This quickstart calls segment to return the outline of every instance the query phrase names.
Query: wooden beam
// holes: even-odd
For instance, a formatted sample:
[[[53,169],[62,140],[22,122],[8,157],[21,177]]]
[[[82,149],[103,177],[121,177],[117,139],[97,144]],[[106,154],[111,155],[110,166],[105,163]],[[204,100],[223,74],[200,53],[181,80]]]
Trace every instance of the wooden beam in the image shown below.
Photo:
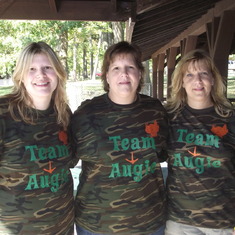
[[[136,13],[137,15],[136,8],[136,3],[133,3],[132,6],[131,10],[131,14],[129,18],[126,22],[126,40],[129,42],[133,41],[132,40],[132,36],[134,29],[134,28],[136,21]]]
[[[184,55],[182,54],[184,54],[184,50],[186,43],[186,38],[184,38],[179,42],[180,44],[180,54]]]
[[[1,0],[0,3],[0,18],[2,14],[3,15],[7,10],[8,12],[8,10],[14,2],[14,0]]]
[[[157,66],[159,58],[160,57],[157,57],[153,59],[152,62],[152,72],[153,70],[152,79],[152,94],[153,98],[157,98],[157,75],[158,77],[157,72]]]
[[[176,57],[178,53],[178,49],[177,47],[173,47],[167,50],[167,98],[171,97],[170,96],[170,94],[171,90],[170,90],[172,74],[175,68],[176,62]]]
[[[5,1],[3,0],[7,7],[6,6],[0,15],[0,19],[7,19],[16,20],[20,19],[29,20],[69,20],[92,21],[115,21],[124,22],[134,15],[132,11],[133,6],[135,7],[136,2],[125,1],[109,0],[97,1],[81,0],[77,1],[71,0],[64,0],[62,1],[56,0],[7,0]]]
[[[218,30],[220,19],[220,17],[215,17],[213,18],[211,23],[207,23],[206,26],[207,41],[209,49],[209,52],[211,56],[213,53],[214,46],[216,38],[216,35]]]
[[[214,60],[216,65],[221,73],[223,77],[227,78],[228,68],[228,61],[229,51],[230,51],[234,33],[235,31],[235,10],[233,11],[225,11],[221,18],[216,38],[214,47],[212,51],[212,57]]]
[[[53,13],[57,13],[58,11],[57,6],[57,2],[56,1],[58,0],[48,0],[49,2],[50,9],[51,9]]]
[[[111,0],[111,6],[113,7],[111,7],[113,12],[117,12],[117,0]]]
[[[186,42],[184,50],[184,54],[188,53],[190,51],[195,49],[196,48],[197,40],[198,36],[191,36],[193,35],[189,36],[186,38]]]
[[[149,1],[143,0],[137,0],[137,13],[140,14],[141,14],[154,8],[159,5],[163,2],[166,2],[166,0],[147,0]]]
[[[224,11],[228,10],[233,9],[235,8],[235,1],[233,0],[224,0],[217,2],[214,8],[210,9],[207,14],[204,15],[187,29],[178,36],[164,46],[162,47],[154,53],[152,54],[152,58],[153,58],[166,51],[168,48],[173,47],[180,47],[180,43],[178,43],[186,37],[186,36],[191,35],[195,36],[203,33],[206,32],[206,24],[210,22],[211,22],[214,17],[218,17],[222,15]]]
[[[157,96],[159,100],[163,101],[164,99],[164,70],[165,54],[163,53],[159,55],[158,68],[158,70],[157,75],[158,73],[157,80]]]
[[[130,17],[128,21],[126,21],[126,40],[129,42],[131,42],[133,32],[135,24],[136,23],[132,21],[132,17],[131,19]]]

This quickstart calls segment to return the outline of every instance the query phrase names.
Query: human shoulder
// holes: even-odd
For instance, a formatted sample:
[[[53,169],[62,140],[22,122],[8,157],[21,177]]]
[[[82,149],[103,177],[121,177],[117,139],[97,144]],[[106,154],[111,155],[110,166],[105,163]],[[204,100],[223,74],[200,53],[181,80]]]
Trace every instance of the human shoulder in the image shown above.
[[[229,118],[229,124],[228,124],[231,130],[235,133],[235,110],[233,110],[232,114]]]
[[[2,115],[8,112],[9,102],[10,99],[4,96],[5,97],[0,97],[0,115]]]
[[[0,144],[3,139],[4,133],[5,135],[6,126],[5,122],[9,117],[9,108],[8,110],[9,104],[9,98],[4,97],[0,97]]]
[[[81,104],[74,113],[73,116],[80,115],[83,113],[89,113],[94,111],[94,109],[96,109],[100,107],[100,106],[104,104],[105,100],[105,95],[99,95],[101,96],[97,96],[91,99],[88,99],[82,102]]]
[[[140,99],[140,102],[144,104],[145,105],[149,105],[158,107],[160,109],[165,110],[165,107],[164,109],[163,105],[159,99],[155,98],[152,97],[147,95],[141,94],[139,95]]]

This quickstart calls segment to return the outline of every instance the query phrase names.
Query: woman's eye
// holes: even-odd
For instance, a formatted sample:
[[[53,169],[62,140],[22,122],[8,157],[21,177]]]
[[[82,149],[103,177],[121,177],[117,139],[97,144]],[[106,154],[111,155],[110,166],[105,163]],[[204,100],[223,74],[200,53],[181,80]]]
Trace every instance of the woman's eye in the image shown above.
[[[45,66],[44,68],[45,70],[49,70],[53,68],[49,66]]]
[[[208,73],[206,72],[202,72],[201,75],[204,76],[208,76]]]
[[[185,75],[187,76],[185,77],[189,77],[189,78],[193,76],[193,75],[189,73]]]

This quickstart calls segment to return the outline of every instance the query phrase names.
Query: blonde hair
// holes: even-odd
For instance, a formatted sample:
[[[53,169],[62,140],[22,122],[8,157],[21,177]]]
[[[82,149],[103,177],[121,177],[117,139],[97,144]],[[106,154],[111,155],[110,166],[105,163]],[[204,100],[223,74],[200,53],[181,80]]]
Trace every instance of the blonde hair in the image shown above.
[[[51,63],[53,68],[55,71],[58,78],[58,85],[53,93],[52,97],[54,108],[57,114],[57,123],[62,125],[66,130],[68,125],[71,113],[71,112],[68,106],[65,87],[66,83],[67,75],[64,68],[57,55],[49,45],[44,42],[33,42],[24,48],[21,53],[16,64],[15,70],[13,74],[13,80],[14,84],[13,91],[11,94],[4,96],[9,98],[9,110],[12,117],[15,121],[20,121],[20,118],[27,123],[34,124],[34,118],[31,106],[33,107],[33,103],[25,87],[23,82],[22,82],[28,71],[33,58],[35,54],[40,54],[42,53],[46,55]],[[19,118],[15,113],[15,110],[17,110],[20,116]]]
[[[214,79],[214,83],[212,87],[211,94],[211,98],[215,108],[217,114],[223,117],[227,117],[231,115],[233,111],[233,106],[231,102],[226,98],[226,87],[225,82],[214,63],[210,56],[204,51],[200,49],[198,49],[190,52],[183,57],[179,62],[172,75],[171,94],[170,98],[167,101],[166,106],[165,106],[169,113],[172,113],[176,111],[176,116],[187,103],[187,95],[185,90],[183,87],[183,78],[187,70],[189,65],[191,62],[194,64],[199,61],[205,64],[205,65],[211,73]]]

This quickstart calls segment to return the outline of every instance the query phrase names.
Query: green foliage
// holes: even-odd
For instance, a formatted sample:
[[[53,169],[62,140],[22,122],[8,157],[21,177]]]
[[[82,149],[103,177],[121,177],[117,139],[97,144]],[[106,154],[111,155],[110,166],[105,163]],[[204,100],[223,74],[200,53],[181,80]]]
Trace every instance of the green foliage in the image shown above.
[[[57,53],[61,59],[71,80],[83,80],[91,77],[95,59],[96,56],[101,61],[106,48],[102,47],[98,48],[99,37],[104,34],[112,32],[111,24],[108,22],[63,21],[29,20],[31,21],[21,20],[14,21],[10,20],[0,20],[0,77],[11,77],[13,70],[20,51],[28,44],[34,41],[44,41],[50,45]],[[86,77],[84,74],[86,69]],[[101,44],[104,45],[105,41]]]

